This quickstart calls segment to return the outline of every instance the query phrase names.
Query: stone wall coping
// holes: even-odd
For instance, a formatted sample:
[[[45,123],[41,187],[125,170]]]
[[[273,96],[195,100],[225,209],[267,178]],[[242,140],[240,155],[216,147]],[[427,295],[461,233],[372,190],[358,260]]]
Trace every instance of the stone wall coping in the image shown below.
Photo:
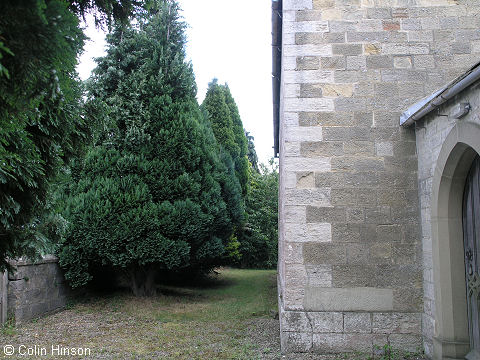
[[[50,263],[54,263],[58,262],[59,258],[54,255],[45,255],[38,259],[34,260],[26,258],[22,258],[9,260],[9,264],[15,267],[21,266],[38,265]]]

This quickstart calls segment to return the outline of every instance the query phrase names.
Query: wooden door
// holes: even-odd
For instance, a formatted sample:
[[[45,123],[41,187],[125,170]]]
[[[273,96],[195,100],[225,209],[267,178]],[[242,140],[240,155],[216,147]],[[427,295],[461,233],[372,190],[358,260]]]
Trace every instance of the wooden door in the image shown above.
[[[480,359],[480,266],[480,257],[479,253],[480,247],[480,157],[477,155],[472,165],[467,177],[465,186],[463,202],[463,220],[465,267],[468,313],[468,318],[471,350],[466,359],[475,360]]]

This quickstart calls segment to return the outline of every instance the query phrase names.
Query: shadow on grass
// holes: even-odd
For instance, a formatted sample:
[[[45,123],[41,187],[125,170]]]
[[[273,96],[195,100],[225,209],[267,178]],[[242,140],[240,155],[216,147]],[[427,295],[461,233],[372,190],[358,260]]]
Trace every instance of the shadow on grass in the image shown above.
[[[152,299],[163,297],[174,298],[180,302],[201,302],[206,301],[210,298],[212,294],[205,294],[204,292],[226,289],[237,284],[240,281],[230,276],[224,276],[229,271],[226,269],[218,269],[209,273],[196,275],[192,277],[170,275],[161,278],[161,281],[157,281],[156,288],[156,295],[149,297]],[[72,307],[77,304],[87,305],[94,304],[100,307],[120,303],[134,296],[132,292],[125,284],[117,286],[112,286],[112,277],[106,276],[107,280],[94,282],[89,286],[76,290],[67,305],[67,309]]]

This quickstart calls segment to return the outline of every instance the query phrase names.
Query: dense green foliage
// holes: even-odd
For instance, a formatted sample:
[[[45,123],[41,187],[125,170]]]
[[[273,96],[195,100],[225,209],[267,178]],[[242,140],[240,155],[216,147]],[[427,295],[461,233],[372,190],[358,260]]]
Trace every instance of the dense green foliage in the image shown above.
[[[249,179],[249,166],[247,156],[248,148],[247,141],[237,106],[227,85],[219,85],[215,78],[209,85],[204,101],[202,106],[211,125],[216,139],[219,144],[230,156],[233,162],[235,173],[241,187],[243,196],[246,196]]]
[[[239,250],[242,255],[240,263],[242,267],[259,268],[271,268],[275,267],[277,263],[278,225],[278,167],[271,159],[269,168],[263,164],[260,164],[260,172],[252,172],[250,188],[246,201],[247,224],[240,239],[241,244]]]
[[[247,157],[252,169],[257,172],[259,172],[258,161],[258,157],[255,148],[254,142],[254,138],[250,133],[246,131],[245,133],[248,143],[247,145],[248,149]]]
[[[38,230],[38,220],[44,210],[49,183],[56,173],[59,166],[79,150],[87,135],[86,127],[81,116],[81,89],[75,74],[76,59],[82,48],[84,37],[79,27],[77,17],[69,11],[65,2],[60,0],[7,0],[2,2],[0,14],[0,121],[0,269],[6,266],[5,258],[25,254],[32,254],[37,246],[34,240],[41,240]]]
[[[144,11],[144,8],[148,8],[152,0],[69,0],[69,8],[75,13],[82,16],[87,12],[91,10],[96,10],[92,13],[95,15],[95,19],[97,23],[111,25],[113,21],[124,24],[128,22],[129,18],[134,14]]]
[[[191,65],[185,62],[185,25],[179,18],[178,7],[173,0],[5,0],[0,7],[0,270],[7,266],[5,258],[53,250],[47,245],[47,239],[61,239],[59,254],[71,285],[80,286],[89,282],[96,271],[106,269],[127,273],[133,291],[137,294],[151,293],[155,274],[164,271],[203,271],[217,265],[235,263],[250,267],[273,267],[276,260],[276,204],[274,220],[272,210],[276,196],[275,170],[259,172],[252,136],[245,134],[238,110],[228,86],[212,82],[201,109],[195,99],[196,87]],[[92,9],[97,11],[95,19],[110,26],[118,23],[108,38],[109,46],[107,55],[100,59],[94,75],[88,82],[85,104],[83,86],[77,78],[75,67],[85,39],[77,18]],[[136,13],[136,26],[128,25],[128,19]]]
[[[198,270],[209,269],[221,262],[235,224],[243,214],[238,187],[229,158],[221,160],[215,138],[195,99],[196,87],[191,65],[185,62],[185,25],[179,18],[177,5],[170,1],[159,1],[158,12],[139,20],[136,26],[117,30],[108,37],[109,48],[106,56],[100,59],[89,87],[88,113],[100,122],[96,137],[96,144],[83,161],[73,168],[66,217],[70,224],[60,253],[61,265],[65,267],[67,278],[73,286],[84,285],[90,280],[95,269],[106,267],[128,274],[132,290],[139,295],[152,293],[155,274],[159,271]]]
[[[276,266],[277,260],[278,194],[278,172],[272,161],[270,170],[262,164],[260,172],[252,135],[244,131],[238,110],[229,88],[227,85],[219,85],[215,79],[209,85],[205,99],[202,105],[205,115],[211,124],[216,138],[221,147],[220,151],[228,153],[222,159],[231,159],[235,169],[235,175],[242,189],[242,196],[240,200],[244,203],[246,212],[242,222],[236,223],[235,232],[227,247],[230,262],[244,267],[263,268],[271,268]],[[226,161],[227,168],[230,162]]]
[[[235,166],[235,173],[241,186],[243,196],[247,195],[249,179],[249,162],[247,157],[248,149],[247,140],[237,106],[228,86],[227,84],[223,88],[225,96],[225,101],[229,109],[232,122],[232,127],[234,138],[239,150],[238,156],[234,157],[233,158]]]

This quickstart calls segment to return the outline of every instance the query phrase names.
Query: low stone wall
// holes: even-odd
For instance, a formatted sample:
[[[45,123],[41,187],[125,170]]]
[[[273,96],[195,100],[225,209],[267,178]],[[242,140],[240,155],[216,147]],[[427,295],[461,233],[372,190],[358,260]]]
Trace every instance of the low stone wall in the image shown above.
[[[69,291],[64,278],[63,273],[58,264],[58,259],[53,256],[45,256],[44,258],[36,262],[22,260],[10,262],[17,270],[8,274],[8,313],[9,317],[14,317],[16,323],[31,319],[56,310],[62,308],[66,305]]]

